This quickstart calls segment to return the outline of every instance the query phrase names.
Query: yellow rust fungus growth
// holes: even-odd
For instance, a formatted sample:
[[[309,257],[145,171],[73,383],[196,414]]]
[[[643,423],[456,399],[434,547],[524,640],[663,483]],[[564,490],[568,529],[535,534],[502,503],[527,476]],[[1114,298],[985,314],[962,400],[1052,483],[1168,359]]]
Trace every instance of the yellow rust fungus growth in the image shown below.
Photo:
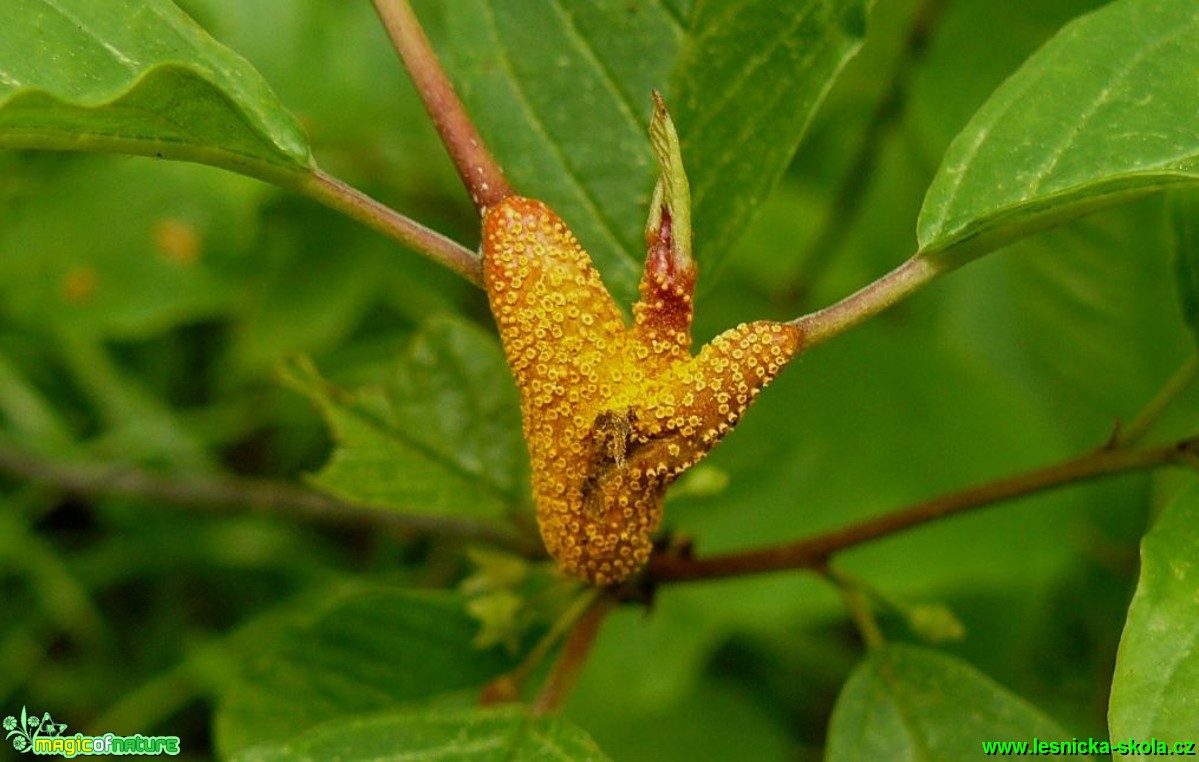
[[[649,239],[649,253],[631,330],[574,235],[554,212],[538,201],[511,195],[485,212],[483,229],[484,281],[507,358],[519,388],[540,530],[547,549],[565,572],[600,585],[618,583],[641,568],[649,558],[667,486],[704,456],[733,427],[760,390],[772,380],[801,347],[800,330],[789,324],[762,321],[740,325],[718,336],[693,357],[689,348],[695,268],[671,265],[669,216]]]

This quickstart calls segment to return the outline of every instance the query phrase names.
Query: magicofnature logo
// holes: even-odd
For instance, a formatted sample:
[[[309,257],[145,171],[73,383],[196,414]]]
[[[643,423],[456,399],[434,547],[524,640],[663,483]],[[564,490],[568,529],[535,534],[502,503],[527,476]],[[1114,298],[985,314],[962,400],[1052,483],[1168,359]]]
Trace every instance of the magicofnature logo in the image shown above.
[[[54,721],[48,711],[39,717],[35,714],[29,714],[23,705],[19,718],[11,715],[4,718],[2,726],[15,750],[36,755],[51,755],[72,758],[79,755],[179,755],[181,742],[177,736],[120,736],[110,733],[100,736],[89,736],[78,733],[66,735],[66,724]]]
[[[32,751],[35,740],[40,738],[51,739],[61,736],[66,730],[66,723],[56,723],[47,711],[41,718],[34,715],[29,715],[23,705],[21,712],[19,722],[16,716],[8,716],[4,718],[2,727],[7,732],[6,739],[11,740],[14,748],[18,751]]]

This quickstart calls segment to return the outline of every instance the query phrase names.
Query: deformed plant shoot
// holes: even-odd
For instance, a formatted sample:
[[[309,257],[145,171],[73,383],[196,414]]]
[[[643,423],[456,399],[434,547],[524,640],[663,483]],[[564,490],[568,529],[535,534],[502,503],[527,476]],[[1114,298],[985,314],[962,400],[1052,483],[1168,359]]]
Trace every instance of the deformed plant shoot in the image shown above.
[[[692,357],[690,336],[696,268],[690,251],[689,198],[676,133],[660,97],[656,96],[652,133],[662,171],[646,230],[647,258],[631,330],[585,253],[562,220],[543,203],[517,196],[506,197],[483,213],[484,283],[521,396],[525,435],[531,459],[539,525],[548,550],[567,573],[601,585],[619,583],[648,563],[667,487],[698,461],[734,426],[757,395],[797,353],[801,345],[800,331],[790,324],[762,321],[730,328]]]

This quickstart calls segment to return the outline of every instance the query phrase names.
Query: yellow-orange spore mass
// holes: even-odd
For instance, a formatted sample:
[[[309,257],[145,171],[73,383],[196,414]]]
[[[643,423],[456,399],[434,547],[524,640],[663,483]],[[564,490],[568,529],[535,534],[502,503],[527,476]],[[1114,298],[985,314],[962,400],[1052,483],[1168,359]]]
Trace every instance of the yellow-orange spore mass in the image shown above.
[[[800,347],[800,333],[793,325],[763,321],[743,324],[716,337],[693,358],[690,353],[691,292],[695,274],[676,278],[650,255],[633,326],[629,328],[590,261],[564,222],[542,202],[512,195],[485,212],[483,233],[484,281],[507,358],[519,389],[539,524],[546,548],[565,572],[603,586],[623,580],[646,564],[661,517],[665,489],[680,473],[700,460],[735,424],[760,390],[776,376]]]

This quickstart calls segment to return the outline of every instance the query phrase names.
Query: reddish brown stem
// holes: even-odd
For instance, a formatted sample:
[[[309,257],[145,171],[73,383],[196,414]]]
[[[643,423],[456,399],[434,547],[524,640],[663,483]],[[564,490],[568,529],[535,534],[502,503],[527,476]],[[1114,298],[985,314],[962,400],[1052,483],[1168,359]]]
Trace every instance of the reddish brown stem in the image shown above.
[[[485,145],[436,56],[408,0],[374,0],[374,6],[403,63],[414,82],[428,112],[467,190],[480,214],[488,207],[497,203],[512,192],[500,167]]]
[[[907,508],[815,537],[749,551],[697,559],[663,554],[650,559],[649,578],[655,583],[675,582],[750,575],[783,570],[824,569],[830,556],[838,552],[954,515],[1018,497],[1088,480],[1175,463],[1191,463],[1199,453],[1199,437],[1163,446],[1135,450],[1102,448],[1062,462],[912,505]]]
[[[592,647],[602,621],[614,604],[614,600],[608,596],[600,596],[580,619],[576,622],[563,646],[559,656],[533,704],[533,711],[537,714],[551,713],[559,709],[576,683]]]

